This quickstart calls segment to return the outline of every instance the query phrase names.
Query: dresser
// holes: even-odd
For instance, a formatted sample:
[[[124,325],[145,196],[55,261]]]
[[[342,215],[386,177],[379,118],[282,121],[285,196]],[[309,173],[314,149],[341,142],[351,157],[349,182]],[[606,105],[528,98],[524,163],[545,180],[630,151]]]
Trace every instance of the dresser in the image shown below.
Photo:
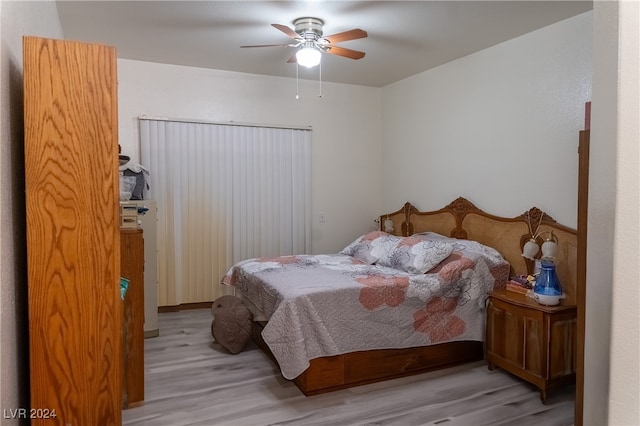
[[[575,305],[544,306],[522,294],[509,291],[493,291],[490,296],[487,312],[486,347],[486,358],[490,368],[499,367],[539,387],[541,400],[546,403],[549,389],[564,384],[575,382],[576,321],[577,309]]]
[[[129,229],[121,228],[120,232],[121,258],[120,276],[128,280],[128,286],[123,303],[123,356],[124,362],[123,385],[123,408],[130,408],[142,404],[144,400],[144,235],[142,229]]]

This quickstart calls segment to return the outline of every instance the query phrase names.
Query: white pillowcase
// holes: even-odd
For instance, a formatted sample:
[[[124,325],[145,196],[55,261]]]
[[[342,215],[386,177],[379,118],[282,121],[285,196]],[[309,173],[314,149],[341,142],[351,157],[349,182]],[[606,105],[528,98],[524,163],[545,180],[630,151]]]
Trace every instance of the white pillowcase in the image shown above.
[[[392,268],[414,274],[424,274],[439,264],[445,259],[450,256],[453,251],[454,247],[452,243],[445,241],[435,241],[412,237],[400,238],[395,244],[386,245],[384,252],[379,258],[376,264]]]
[[[389,245],[395,245],[399,239],[401,238],[381,231],[373,231],[361,236],[351,243],[341,251],[339,253],[357,258],[367,264],[375,264],[381,256],[383,256],[386,250],[385,247]]]

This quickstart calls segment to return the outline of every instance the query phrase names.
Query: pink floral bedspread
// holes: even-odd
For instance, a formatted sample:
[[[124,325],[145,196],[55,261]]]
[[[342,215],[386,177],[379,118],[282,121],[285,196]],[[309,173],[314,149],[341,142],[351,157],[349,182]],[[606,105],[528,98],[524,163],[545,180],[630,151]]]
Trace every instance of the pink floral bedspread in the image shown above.
[[[240,262],[233,266],[222,280],[224,284],[233,286],[264,313],[269,320],[262,333],[263,338],[277,359],[284,377],[291,380],[307,369],[311,359],[365,350],[415,347],[451,341],[468,340],[480,341],[484,340],[485,302],[487,293],[495,287],[505,286],[509,273],[509,264],[496,252],[481,253],[462,248],[456,250],[434,269],[425,274],[415,275],[386,267],[365,264],[356,258],[344,255],[303,255],[253,259]]]

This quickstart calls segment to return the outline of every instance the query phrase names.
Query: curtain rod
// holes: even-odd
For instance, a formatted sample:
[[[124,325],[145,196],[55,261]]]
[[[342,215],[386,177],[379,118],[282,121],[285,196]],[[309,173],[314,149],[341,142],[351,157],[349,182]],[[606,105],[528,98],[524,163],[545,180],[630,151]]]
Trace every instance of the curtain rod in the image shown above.
[[[203,120],[193,119],[158,117],[143,115],[136,117],[140,120],[169,121],[176,122],[189,123],[236,126],[251,127],[275,128],[284,129],[305,130],[309,131],[313,129],[311,125],[306,126],[288,125],[261,124],[257,123],[247,123],[231,121],[225,122],[220,122]]]

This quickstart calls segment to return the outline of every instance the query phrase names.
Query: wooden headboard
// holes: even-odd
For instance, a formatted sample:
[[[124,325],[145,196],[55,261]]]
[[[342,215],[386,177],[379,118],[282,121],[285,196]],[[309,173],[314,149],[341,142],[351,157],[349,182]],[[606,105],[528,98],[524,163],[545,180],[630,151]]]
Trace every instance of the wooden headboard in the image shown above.
[[[576,304],[577,247],[577,234],[576,230],[560,224],[544,212],[535,207],[515,218],[505,218],[486,213],[464,198],[460,197],[440,210],[422,212],[408,202],[398,211],[380,216],[380,224],[383,231],[385,219],[393,220],[394,234],[404,236],[429,231],[456,238],[473,240],[496,249],[511,265],[512,275],[529,274],[533,271],[533,261],[522,257],[522,249],[525,242],[531,238],[530,223],[535,233],[541,234],[552,230],[558,241],[558,253],[556,257],[556,270],[566,295],[563,304]],[[538,236],[538,244],[542,244],[542,238]]]

